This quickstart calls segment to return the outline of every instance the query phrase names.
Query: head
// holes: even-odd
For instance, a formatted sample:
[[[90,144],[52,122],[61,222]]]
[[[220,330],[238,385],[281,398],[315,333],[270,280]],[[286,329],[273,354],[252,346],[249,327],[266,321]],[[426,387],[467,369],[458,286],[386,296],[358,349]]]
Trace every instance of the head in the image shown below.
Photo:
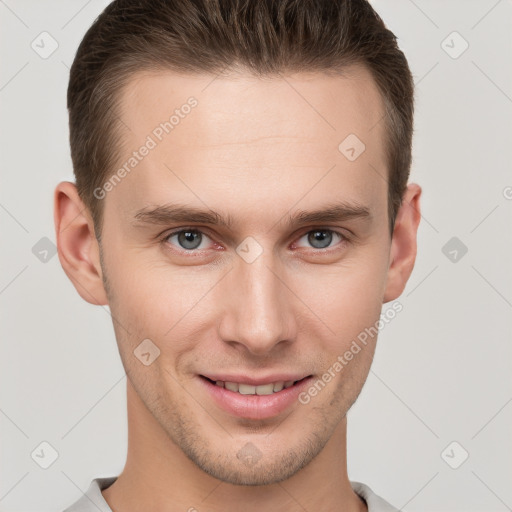
[[[202,470],[226,482],[251,485],[277,482],[294,474],[320,453],[360,393],[372,362],[377,335],[368,336],[355,355],[339,370],[336,362],[364,332],[378,324],[382,305],[399,297],[414,267],[421,188],[408,183],[413,125],[413,83],[407,62],[394,37],[367,1],[245,0],[119,1],[110,4],[86,33],[72,65],[68,93],[71,152],[77,184],[61,183],[55,193],[55,214],[60,262],[82,297],[90,303],[110,305],[119,350],[132,390],[170,439]],[[271,417],[241,417],[227,412],[211,401],[204,376],[289,374],[311,377],[311,386],[328,372],[333,376],[326,385]],[[241,455],[249,443],[257,449],[259,464],[247,464]]]

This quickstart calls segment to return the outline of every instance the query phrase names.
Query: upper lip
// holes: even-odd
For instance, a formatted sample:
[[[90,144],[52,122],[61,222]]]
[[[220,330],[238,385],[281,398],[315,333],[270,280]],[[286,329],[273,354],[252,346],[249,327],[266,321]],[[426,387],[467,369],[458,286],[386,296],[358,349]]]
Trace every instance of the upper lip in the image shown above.
[[[232,375],[222,374],[202,374],[200,375],[214,381],[231,382],[256,386],[283,381],[285,382],[290,381],[297,381],[309,376],[310,374],[275,373],[262,377],[252,377],[245,374],[236,374]]]

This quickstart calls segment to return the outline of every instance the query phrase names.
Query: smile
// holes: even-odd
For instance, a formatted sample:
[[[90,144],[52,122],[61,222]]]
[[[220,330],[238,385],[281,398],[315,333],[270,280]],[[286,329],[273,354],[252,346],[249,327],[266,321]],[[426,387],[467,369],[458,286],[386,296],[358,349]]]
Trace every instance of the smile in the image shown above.
[[[281,381],[277,380],[259,384],[240,383],[229,381],[214,380],[198,374],[198,380],[202,388],[215,405],[231,415],[244,418],[258,420],[269,419],[277,416],[299,402],[298,396],[309,384],[314,379],[312,375],[296,380]]]

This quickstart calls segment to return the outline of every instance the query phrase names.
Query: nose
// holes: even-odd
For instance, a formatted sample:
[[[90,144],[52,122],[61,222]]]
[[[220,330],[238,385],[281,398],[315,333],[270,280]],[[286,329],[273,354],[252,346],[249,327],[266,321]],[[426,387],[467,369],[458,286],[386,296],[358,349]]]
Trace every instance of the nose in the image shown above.
[[[233,270],[229,273],[223,284],[222,295],[225,299],[226,307],[222,309],[222,319],[220,325],[220,336],[226,343],[244,345],[253,355],[264,355],[270,353],[275,346],[294,339],[296,335],[296,319],[292,312],[293,304],[293,294],[287,286],[285,274],[281,265],[274,261],[270,250],[264,252],[253,262],[249,263],[240,258],[235,261]]]

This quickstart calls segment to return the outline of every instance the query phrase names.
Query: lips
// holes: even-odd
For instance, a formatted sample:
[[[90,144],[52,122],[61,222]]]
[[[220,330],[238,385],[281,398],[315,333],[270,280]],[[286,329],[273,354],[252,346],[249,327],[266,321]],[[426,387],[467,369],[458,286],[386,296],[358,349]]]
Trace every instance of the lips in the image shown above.
[[[231,415],[248,419],[258,420],[269,419],[277,416],[298,403],[298,396],[310,383],[313,379],[312,375],[304,377],[299,375],[281,374],[277,374],[262,378],[250,378],[242,376],[210,375],[212,376],[198,375],[198,381],[203,389],[216,405]],[[270,391],[270,385],[278,385],[282,382],[283,386],[279,391]],[[293,377],[287,381],[289,387],[284,387],[285,381],[271,380],[286,377]],[[233,381],[214,380],[210,377],[219,378],[240,379]],[[238,386],[237,392],[228,388]],[[251,382],[258,382],[258,384],[251,384]],[[260,393],[256,392],[260,387]]]

